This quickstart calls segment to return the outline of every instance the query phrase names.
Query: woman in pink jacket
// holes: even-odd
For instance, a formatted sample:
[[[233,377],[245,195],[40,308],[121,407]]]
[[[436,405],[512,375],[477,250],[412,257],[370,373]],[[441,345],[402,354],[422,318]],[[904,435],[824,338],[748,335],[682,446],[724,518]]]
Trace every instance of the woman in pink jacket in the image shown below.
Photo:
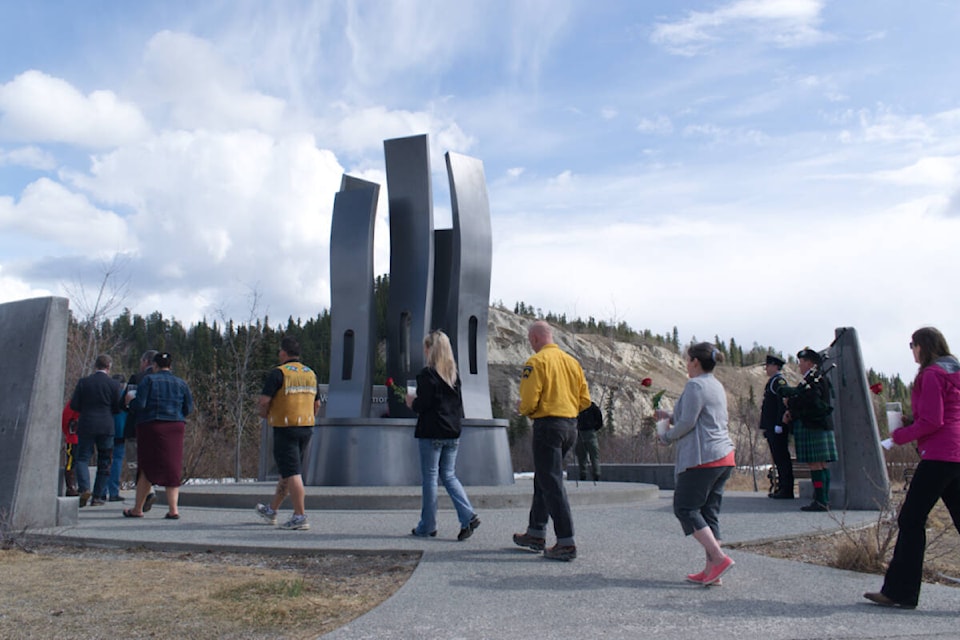
[[[914,609],[918,603],[926,541],[926,524],[928,515],[939,499],[943,500],[956,527],[960,532],[960,363],[951,353],[944,337],[936,328],[924,327],[913,333],[910,347],[920,368],[914,382],[911,398],[914,420],[911,425],[895,430],[891,435],[895,443],[900,445],[915,441],[921,460],[916,469],[898,518],[899,533],[895,549],[880,592],[863,594],[865,598],[882,606]]]

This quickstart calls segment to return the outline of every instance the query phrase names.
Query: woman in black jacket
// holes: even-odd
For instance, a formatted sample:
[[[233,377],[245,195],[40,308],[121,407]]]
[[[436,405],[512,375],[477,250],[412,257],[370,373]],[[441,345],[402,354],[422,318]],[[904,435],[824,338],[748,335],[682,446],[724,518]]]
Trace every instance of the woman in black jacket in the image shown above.
[[[418,414],[415,436],[419,441],[422,482],[422,507],[420,523],[412,531],[412,535],[436,537],[437,533],[436,518],[438,494],[438,476],[450,496],[456,510],[461,526],[457,539],[462,541],[470,537],[480,522],[455,472],[455,466],[463,413],[459,378],[449,339],[446,334],[439,330],[431,333],[424,339],[424,351],[426,366],[417,376],[416,396],[408,392],[405,403]]]

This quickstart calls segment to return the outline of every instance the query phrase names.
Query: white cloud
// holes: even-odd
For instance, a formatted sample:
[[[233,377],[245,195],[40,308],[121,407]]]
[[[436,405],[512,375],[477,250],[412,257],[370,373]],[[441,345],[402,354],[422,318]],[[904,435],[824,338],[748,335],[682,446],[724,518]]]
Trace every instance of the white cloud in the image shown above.
[[[877,180],[892,182],[897,184],[914,186],[918,185],[945,188],[949,189],[960,183],[960,155],[952,157],[927,157],[921,158],[909,166],[894,170],[876,172],[875,176]]]
[[[312,136],[301,134],[276,138],[250,130],[225,133],[206,131],[165,133],[142,143],[96,157],[89,173],[73,172],[66,176],[72,186],[101,201],[131,210],[129,226],[140,240],[142,270],[137,276],[152,288],[161,287],[172,295],[192,295],[197,288],[227,296],[222,288],[260,283],[285,307],[302,312],[308,307],[320,311],[330,292],[314,283],[327,272],[326,259],[333,199],[344,171],[331,152],[318,148]],[[156,256],[163,256],[151,269]]]
[[[547,181],[548,186],[563,188],[570,186],[574,179],[573,173],[569,170],[565,170],[556,176]]]
[[[0,303],[4,303],[32,298],[49,296],[53,295],[50,291],[40,288],[35,288],[20,278],[5,275],[3,265],[0,265]]]
[[[354,108],[344,104],[339,106],[341,111],[336,121],[336,128],[328,133],[333,135],[332,143],[351,153],[375,153],[382,158],[383,140],[404,137],[430,132],[431,156],[439,159],[446,150],[467,153],[476,141],[470,136],[465,134],[456,123],[427,111],[412,112],[401,110],[389,110],[382,106],[363,108]]]
[[[238,65],[226,63],[210,42],[188,34],[163,31],[151,38],[144,54],[139,87],[139,92],[146,103],[164,107],[169,110],[169,123],[174,127],[188,129],[234,130],[250,127],[268,131],[277,131],[284,126],[285,102],[248,87],[249,80]]]
[[[123,218],[113,212],[97,208],[85,196],[70,191],[61,184],[46,178],[41,178],[26,187],[17,203],[12,200],[0,200],[0,229],[5,233],[16,234],[38,242],[53,243],[87,255],[109,256],[119,251],[136,247],[136,241],[131,235]]]
[[[56,168],[57,164],[54,156],[50,153],[36,146],[29,146],[12,149],[8,151],[0,148],[0,166],[7,165],[26,167],[26,168],[49,171]]]
[[[672,53],[693,56],[708,48],[711,44],[736,40],[745,35],[760,43],[767,43],[782,47],[806,46],[822,41],[825,36],[819,31],[820,15],[824,4],[823,0],[738,0],[728,3],[713,11],[690,11],[683,20],[658,23],[653,30],[651,37],[652,42],[662,46]]]
[[[149,131],[148,125],[137,107],[119,99],[113,91],[103,90],[94,91],[85,96],[67,81],[52,77],[40,71],[32,70],[20,74],[10,82],[0,86],[0,139],[18,140],[32,142],[60,142],[95,148],[104,148],[140,138]]]
[[[637,130],[642,133],[667,134],[673,132],[673,126],[672,122],[668,117],[660,115],[652,119],[648,118],[641,118],[637,125]]]
[[[743,130],[724,127],[708,123],[686,125],[683,129],[683,135],[687,137],[700,137],[708,139],[715,143],[721,141],[731,144],[739,144],[762,145],[769,141],[769,137],[761,131],[750,129]]]

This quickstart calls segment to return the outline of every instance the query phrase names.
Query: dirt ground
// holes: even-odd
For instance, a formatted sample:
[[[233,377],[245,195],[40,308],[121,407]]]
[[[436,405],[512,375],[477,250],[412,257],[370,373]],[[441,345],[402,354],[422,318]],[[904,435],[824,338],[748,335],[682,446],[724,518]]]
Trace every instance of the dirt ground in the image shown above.
[[[253,640],[314,638],[341,626],[386,600],[408,579],[419,560],[420,553],[267,555],[239,553],[196,553],[119,550],[48,545],[16,546],[0,551],[0,639],[64,638],[77,639],[123,638],[161,640],[231,638]]]
[[[833,516],[839,531],[828,535],[798,537],[784,540],[761,543],[745,543],[731,546],[753,553],[831,567],[883,575],[896,543],[897,532],[896,517],[905,495],[903,487],[895,486],[889,508],[880,513],[872,526],[856,529],[844,526],[842,512]],[[960,537],[941,501],[933,510],[928,521],[927,545],[924,568],[924,581],[960,587]],[[737,474],[727,484],[728,490],[753,491],[753,479],[745,474]]]

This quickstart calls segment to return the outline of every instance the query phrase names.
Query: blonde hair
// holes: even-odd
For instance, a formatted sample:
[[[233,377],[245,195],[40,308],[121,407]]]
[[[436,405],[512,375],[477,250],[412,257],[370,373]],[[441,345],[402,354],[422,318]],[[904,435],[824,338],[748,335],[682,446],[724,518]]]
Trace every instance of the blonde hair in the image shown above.
[[[424,345],[427,349],[427,366],[436,370],[438,374],[451,388],[455,387],[458,376],[457,366],[453,356],[451,344],[447,335],[442,330],[436,330],[427,335],[424,340]]]

